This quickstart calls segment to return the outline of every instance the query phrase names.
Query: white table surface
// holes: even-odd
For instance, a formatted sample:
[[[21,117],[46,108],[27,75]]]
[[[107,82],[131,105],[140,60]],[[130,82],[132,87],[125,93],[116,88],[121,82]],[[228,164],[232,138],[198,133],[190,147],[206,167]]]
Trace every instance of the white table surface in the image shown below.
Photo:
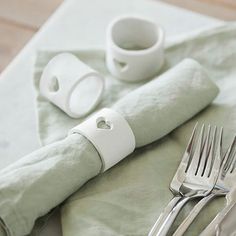
[[[108,24],[114,17],[123,14],[137,14],[150,18],[165,28],[167,40],[173,36],[205,27],[210,27],[220,23],[221,21],[194,13],[153,0],[113,0],[67,0],[61,6],[27,45],[4,71],[1,75],[0,80],[0,170],[26,154],[31,152],[39,147],[39,141],[37,135],[37,129],[34,92],[32,82],[32,68],[33,62],[37,49],[47,48],[52,49],[77,49],[85,47],[105,47],[105,31]],[[60,235],[60,231],[58,221],[59,217],[54,217],[48,227],[43,231],[41,235]]]

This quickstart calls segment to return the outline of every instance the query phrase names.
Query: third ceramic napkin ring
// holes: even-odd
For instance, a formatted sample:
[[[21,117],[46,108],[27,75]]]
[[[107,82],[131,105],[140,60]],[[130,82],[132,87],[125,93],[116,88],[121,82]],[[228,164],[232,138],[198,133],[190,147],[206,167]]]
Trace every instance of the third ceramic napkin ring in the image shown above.
[[[154,22],[147,19],[135,16],[121,16],[112,21],[109,25],[107,30],[106,60],[107,67],[112,75],[122,80],[125,80],[131,82],[143,80],[151,78],[157,74],[162,66],[164,61],[164,30]]]
[[[83,122],[75,127],[69,131],[69,135],[78,133],[86,137],[94,146],[98,152],[101,158],[103,164],[101,172],[103,172],[110,168],[116,164],[134,151],[135,147],[135,137],[131,128],[128,123],[123,116],[114,110],[106,108],[104,108],[99,111],[91,116]]]

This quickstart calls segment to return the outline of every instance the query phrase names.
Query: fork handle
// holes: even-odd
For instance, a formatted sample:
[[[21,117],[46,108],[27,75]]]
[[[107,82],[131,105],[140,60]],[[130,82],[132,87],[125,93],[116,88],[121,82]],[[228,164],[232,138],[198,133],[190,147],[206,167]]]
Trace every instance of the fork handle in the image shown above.
[[[194,207],[189,214],[179,226],[173,235],[174,236],[181,236],[183,235],[194,220],[196,217],[207,203],[211,201],[216,195],[212,193],[206,197],[202,198]]]
[[[227,218],[227,216],[231,210],[233,208],[234,204],[229,204],[225,206],[221,212],[219,212],[209,225],[206,227],[200,235],[201,236],[211,236],[220,235],[220,228],[219,230],[220,225],[223,221],[226,216]]]
[[[173,203],[172,207],[173,206],[167,215],[167,213],[164,209],[164,213],[166,213],[166,214],[162,214],[161,215],[156,222],[148,235],[149,236],[166,236],[171,226],[178,214],[182,208],[189,200],[193,198],[194,197],[183,197],[179,196],[172,199],[172,200],[167,206],[170,210],[169,205],[172,202],[172,204],[175,200],[175,206]]]
[[[200,212],[210,201],[216,197],[221,196],[226,194],[219,192],[221,193],[212,192],[212,193],[205,197],[200,200],[194,207],[189,214],[179,226],[173,235],[174,236],[182,236],[186,231],[197,216]]]
[[[176,196],[171,199],[171,200],[162,212],[156,221],[149,233],[148,236],[155,236],[162,225],[172,210],[178,203],[182,197],[183,196]]]

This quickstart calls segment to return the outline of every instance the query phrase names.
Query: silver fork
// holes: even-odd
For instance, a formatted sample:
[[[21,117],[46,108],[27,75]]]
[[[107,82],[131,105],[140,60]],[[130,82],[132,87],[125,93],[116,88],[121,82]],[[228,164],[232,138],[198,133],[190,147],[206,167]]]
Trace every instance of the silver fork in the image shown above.
[[[236,137],[235,137],[227,153],[228,156],[225,163],[223,173],[221,177],[217,183],[217,188],[213,193],[213,195],[215,191],[215,196],[211,196],[213,197],[211,199],[216,196],[226,196],[227,201],[227,205],[226,206],[215,218],[206,228],[201,234],[201,236],[206,236],[215,235],[216,233],[216,227],[215,227],[224,217],[230,209],[231,208],[230,204],[231,198],[229,195],[227,199],[226,193],[227,195],[231,190],[235,188],[236,174]]]
[[[172,191],[175,195],[174,199],[176,199],[173,204],[171,202],[172,208],[167,214],[167,211],[159,217],[157,221],[154,225],[149,234],[149,236],[163,236],[167,234],[173,222],[184,205],[189,201],[195,198],[207,196],[210,193],[214,186],[217,178],[217,174],[219,170],[221,161],[220,160],[221,152],[222,132],[222,128],[219,137],[219,142],[216,148],[216,136],[217,130],[216,126],[212,134],[211,129],[210,125],[205,138],[204,134],[205,126],[203,125],[200,132],[196,145],[194,145],[195,141],[195,136],[196,126],[190,140],[184,156],[187,160],[183,166],[181,163],[173,180],[172,179],[171,187]],[[181,170],[184,169],[185,174],[181,175]],[[175,191],[173,191],[173,186],[175,187]],[[175,176],[179,174],[180,176]]]
[[[179,189],[185,179],[187,166],[188,166],[191,160],[191,156],[193,151],[193,145],[195,140],[196,132],[198,124],[196,124],[193,130],[187,146],[179,166],[172,180],[170,185],[170,189],[172,192],[174,196],[162,212],[157,220],[149,233],[149,236],[155,235],[154,233],[157,231],[171,211],[177,204],[178,202],[182,197],[179,193]]]
[[[203,208],[208,203],[214,198],[220,196],[225,196],[230,190],[233,186],[235,182],[235,175],[236,159],[235,161],[236,155],[236,137],[234,137],[233,141],[229,147],[223,159],[223,162],[221,166],[217,181],[211,193],[196,204],[192,210],[189,214],[177,229],[173,235],[174,236],[179,236],[183,235],[193,221]],[[210,235],[209,232],[210,231],[209,226],[208,229],[208,235]]]

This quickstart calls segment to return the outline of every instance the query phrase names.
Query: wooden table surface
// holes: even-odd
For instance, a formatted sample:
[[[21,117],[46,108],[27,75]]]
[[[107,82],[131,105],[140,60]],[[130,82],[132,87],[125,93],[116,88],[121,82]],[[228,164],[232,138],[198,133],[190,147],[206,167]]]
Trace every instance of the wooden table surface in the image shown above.
[[[0,73],[6,66],[16,55],[31,38],[39,29],[41,26],[60,4],[64,0],[0,0]]]
[[[30,39],[39,29],[41,26],[59,5],[64,0],[0,0],[0,73]],[[230,20],[228,21],[236,20],[236,0],[159,0],[161,1],[178,6],[223,20]]]

